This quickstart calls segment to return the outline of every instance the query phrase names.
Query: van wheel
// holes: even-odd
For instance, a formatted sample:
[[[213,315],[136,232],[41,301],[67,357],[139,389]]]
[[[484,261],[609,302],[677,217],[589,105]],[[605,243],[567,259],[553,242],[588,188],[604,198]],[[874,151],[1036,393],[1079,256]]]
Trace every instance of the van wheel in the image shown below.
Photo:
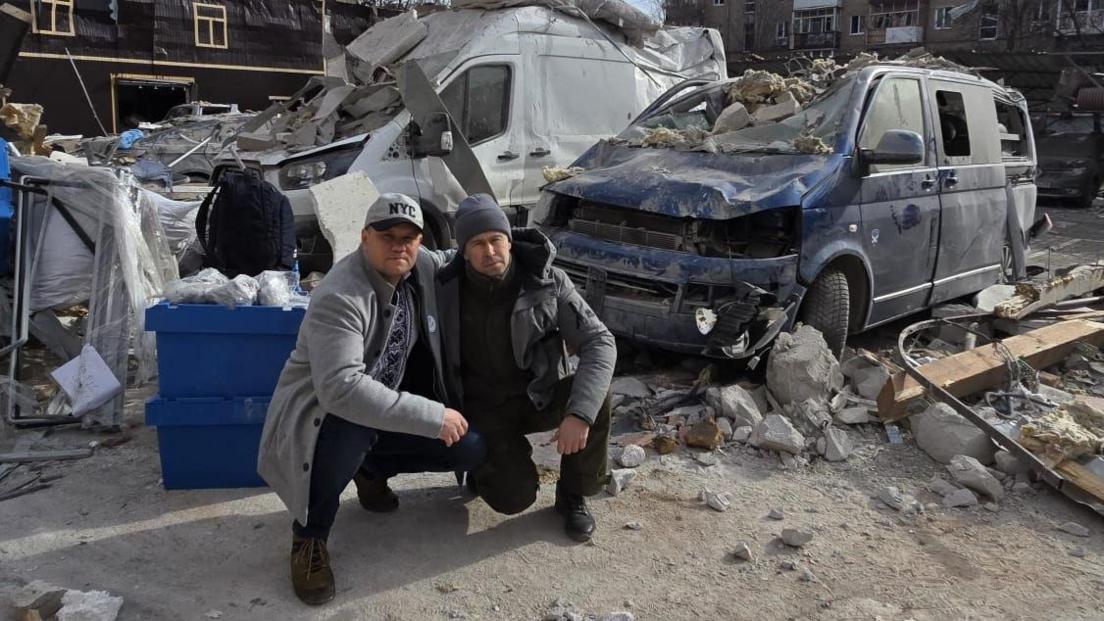
[[[800,315],[802,322],[815,328],[822,333],[830,349],[839,359],[846,343],[849,328],[850,306],[850,294],[848,282],[844,273],[834,268],[830,268],[821,273],[805,294]]]
[[[1091,207],[1101,188],[1101,182],[1100,178],[1094,178],[1090,180],[1080,201],[1080,206],[1087,208]]]

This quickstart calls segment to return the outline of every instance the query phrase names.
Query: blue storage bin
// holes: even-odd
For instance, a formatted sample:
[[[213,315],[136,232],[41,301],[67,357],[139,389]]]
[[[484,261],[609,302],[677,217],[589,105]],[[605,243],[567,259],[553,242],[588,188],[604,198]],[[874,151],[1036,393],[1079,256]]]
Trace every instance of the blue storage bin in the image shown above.
[[[14,209],[12,192],[10,188],[0,186],[0,274],[5,275],[12,273],[12,266],[9,255],[12,249],[10,241],[10,232]],[[10,163],[8,155],[8,146],[6,140],[0,139],[0,180],[10,181]]]
[[[265,485],[256,471],[259,444],[270,397],[242,397],[231,399],[209,398],[168,399],[157,395],[146,404],[146,425],[157,427],[163,484],[166,489],[191,489],[257,487]]]
[[[202,397],[271,396],[284,365],[295,345],[299,327],[305,314],[305,309],[264,306],[246,306],[231,308],[219,305],[190,304],[174,306],[164,302],[146,309],[146,329],[156,332],[160,396],[168,399]]]

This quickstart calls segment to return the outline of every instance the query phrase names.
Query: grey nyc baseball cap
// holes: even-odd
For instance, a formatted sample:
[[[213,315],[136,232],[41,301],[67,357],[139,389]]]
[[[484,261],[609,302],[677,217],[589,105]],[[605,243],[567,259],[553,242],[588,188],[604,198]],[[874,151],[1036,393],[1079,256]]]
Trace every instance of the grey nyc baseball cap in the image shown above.
[[[370,227],[381,231],[402,223],[409,223],[414,225],[420,230],[424,228],[422,211],[418,203],[409,196],[399,193],[387,193],[380,195],[368,210],[365,222],[365,227]]]

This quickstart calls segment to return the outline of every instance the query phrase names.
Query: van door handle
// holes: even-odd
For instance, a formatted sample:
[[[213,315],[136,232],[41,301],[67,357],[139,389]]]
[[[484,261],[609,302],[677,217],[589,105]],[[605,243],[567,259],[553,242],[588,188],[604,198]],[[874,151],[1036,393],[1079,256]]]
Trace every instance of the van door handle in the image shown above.
[[[922,190],[931,190],[935,185],[935,180],[930,174],[925,176],[921,183]]]
[[[550,150],[543,147],[539,147],[529,153],[529,156],[534,157],[541,157],[549,155],[551,152]]]
[[[519,155],[508,150],[496,156],[499,161],[508,161],[518,159]]]
[[[956,174],[952,172],[947,176],[945,180],[945,184],[949,187],[953,187],[958,184],[959,180]]]

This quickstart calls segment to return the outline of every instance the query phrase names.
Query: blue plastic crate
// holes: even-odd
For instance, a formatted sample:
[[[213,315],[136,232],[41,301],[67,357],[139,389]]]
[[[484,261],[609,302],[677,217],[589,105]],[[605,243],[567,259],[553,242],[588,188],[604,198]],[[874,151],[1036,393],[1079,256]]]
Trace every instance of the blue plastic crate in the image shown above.
[[[256,471],[259,444],[270,397],[224,399],[210,398],[167,399],[158,395],[146,403],[146,425],[157,427],[163,484],[166,489],[192,489],[257,487],[265,485]]]
[[[270,396],[273,392],[281,371],[295,345],[299,327],[306,309],[263,306],[246,306],[231,308],[219,305],[196,304],[173,306],[162,302],[146,310],[146,329],[156,332],[160,396],[167,398]]]
[[[12,267],[9,255],[11,248],[11,244],[9,240],[14,208],[11,189],[6,187],[0,187],[0,274],[6,275],[11,273]],[[10,181],[10,163],[8,155],[8,146],[6,141],[0,138],[0,180]]]

